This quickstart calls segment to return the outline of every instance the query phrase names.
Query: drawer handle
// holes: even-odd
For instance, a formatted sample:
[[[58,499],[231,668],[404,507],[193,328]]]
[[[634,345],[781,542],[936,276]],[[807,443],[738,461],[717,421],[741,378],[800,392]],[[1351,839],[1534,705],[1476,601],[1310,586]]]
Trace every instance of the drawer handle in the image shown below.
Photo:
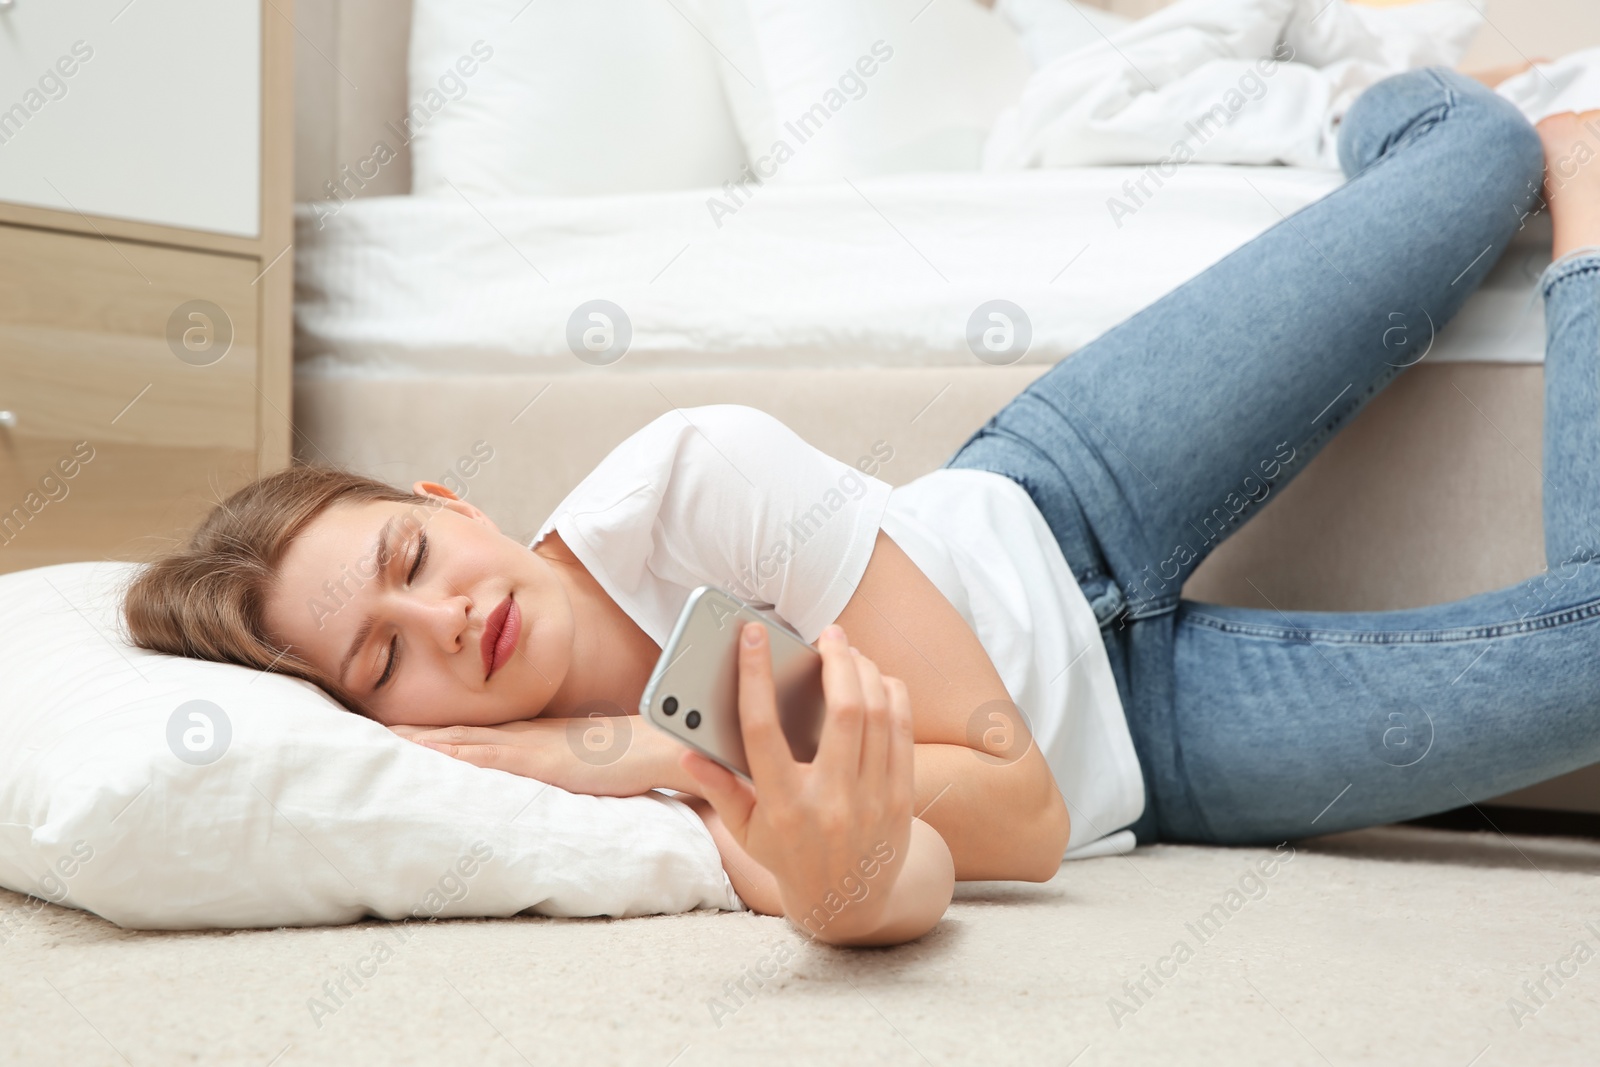
[[[14,411],[7,410],[0,410],[0,428],[11,429],[17,425],[17,417]],[[0,7],[5,6],[7,0],[0,0]]]

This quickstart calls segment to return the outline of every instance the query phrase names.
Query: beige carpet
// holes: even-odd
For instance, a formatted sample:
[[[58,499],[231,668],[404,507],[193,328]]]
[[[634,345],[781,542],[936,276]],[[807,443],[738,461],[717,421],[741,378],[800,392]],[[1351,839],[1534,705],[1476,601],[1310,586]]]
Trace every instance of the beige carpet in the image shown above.
[[[1600,1063],[1600,842],[1388,827],[1312,839],[1262,877],[1273,850],[1159,846],[1116,857],[1067,864],[1050,884],[964,883],[940,928],[919,942],[890,950],[848,951],[804,943],[781,919],[713,912],[617,921],[526,918],[277,931],[132,933],[82,914],[0,892],[0,1063],[96,1065],[217,1064],[635,1064],[644,1067],[767,1063],[1328,1065],[1384,1063],[1449,1067]]]

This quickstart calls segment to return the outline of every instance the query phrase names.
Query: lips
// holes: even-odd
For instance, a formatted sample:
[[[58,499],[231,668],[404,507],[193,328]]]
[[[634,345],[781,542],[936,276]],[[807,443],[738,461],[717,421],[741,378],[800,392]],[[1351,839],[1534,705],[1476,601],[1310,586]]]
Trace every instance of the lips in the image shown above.
[[[521,627],[520,612],[512,596],[508,595],[488,616],[480,641],[480,650],[486,673],[486,680],[507,660],[516,647]]]

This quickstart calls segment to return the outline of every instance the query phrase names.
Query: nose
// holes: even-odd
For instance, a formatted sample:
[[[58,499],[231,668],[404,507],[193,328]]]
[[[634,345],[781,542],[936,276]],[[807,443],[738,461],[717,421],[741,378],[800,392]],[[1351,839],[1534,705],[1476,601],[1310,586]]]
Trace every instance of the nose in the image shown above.
[[[464,595],[451,595],[442,597],[414,596],[404,597],[403,613],[421,636],[437,644],[443,652],[452,653],[462,648],[466,640],[470,622],[471,599]]]

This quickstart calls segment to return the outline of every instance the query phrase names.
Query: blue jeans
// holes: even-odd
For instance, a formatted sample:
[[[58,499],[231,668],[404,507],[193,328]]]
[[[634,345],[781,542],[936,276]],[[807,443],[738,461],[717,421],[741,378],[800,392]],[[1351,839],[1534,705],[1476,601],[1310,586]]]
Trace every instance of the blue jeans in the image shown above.
[[[1535,202],[1544,171],[1538,135],[1511,105],[1469,78],[1435,67],[1395,76],[1372,87],[1350,108],[1340,131],[1339,157],[1348,182],[1280,223],[1042,375],[970,438],[945,465],[992,470],[1017,480],[1038,504],[1097,615],[1144,776],[1147,809],[1133,827],[1137,840],[1259,844],[1412,818],[1482,800],[1600,761],[1600,283],[1600,253],[1584,252],[1553,264],[1541,280],[1548,326],[1543,507],[1548,571],[1528,582],[1443,605],[1386,612],[1285,612],[1184,601],[1179,590],[1204,556],[1288,481],[1383,387],[1425,352],[1429,320],[1440,329],[1488,272]]]

